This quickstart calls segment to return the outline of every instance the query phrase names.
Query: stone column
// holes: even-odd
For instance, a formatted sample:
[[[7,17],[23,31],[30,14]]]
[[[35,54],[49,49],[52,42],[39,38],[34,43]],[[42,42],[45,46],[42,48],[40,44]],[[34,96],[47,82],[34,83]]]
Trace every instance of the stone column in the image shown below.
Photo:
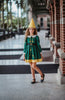
[[[52,37],[52,11],[50,7],[49,11],[50,15],[50,33]]]
[[[2,13],[3,25],[3,30],[4,28],[4,2],[3,0],[2,7]],[[3,34],[4,34],[4,33],[3,32]]]
[[[58,75],[58,79],[59,83],[64,84],[65,84],[65,0],[60,0],[60,49],[58,49],[59,59],[59,64]]]
[[[11,0],[10,1],[10,13],[11,25],[11,34],[13,29],[12,24],[12,4]]]
[[[17,30],[19,34],[19,2],[17,5]]]
[[[53,29],[52,34],[53,40],[55,40],[55,25],[54,20],[55,22],[54,15],[54,5],[52,3],[52,17],[53,15],[52,20],[52,29],[53,27],[52,31]]]
[[[30,4],[29,7],[28,16],[29,24],[32,18],[32,8]]]
[[[0,11],[0,30],[1,28],[1,9]]]
[[[54,20],[55,28],[55,41],[53,42],[54,46],[54,56],[53,56],[55,63],[59,63],[59,56],[57,50],[59,47],[60,49],[60,0],[54,0],[54,6],[55,14],[54,12],[55,22]]]
[[[2,7],[3,7],[2,10],[2,14],[3,26],[3,37],[5,40],[5,31],[4,20],[4,0],[3,0]]]
[[[28,28],[28,0],[26,0],[26,25]]]
[[[7,8],[7,29],[9,29],[9,18],[8,15],[9,17],[8,12],[8,0],[6,0]]]

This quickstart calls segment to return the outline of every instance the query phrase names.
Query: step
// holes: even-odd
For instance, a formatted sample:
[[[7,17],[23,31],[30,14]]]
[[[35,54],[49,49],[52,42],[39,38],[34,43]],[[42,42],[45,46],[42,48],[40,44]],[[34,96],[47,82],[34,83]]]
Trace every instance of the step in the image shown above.
[[[31,73],[30,69],[30,65],[28,65],[30,64],[26,65],[22,64],[24,65],[0,65],[0,74],[30,74]],[[59,66],[59,64],[55,64],[49,63],[51,64],[37,64],[37,66],[41,69],[43,73],[57,73],[57,70]],[[37,73],[37,72],[36,71],[36,73]]]
[[[0,49],[0,51],[23,51],[23,48],[17,48],[13,49],[11,48],[9,49]],[[42,50],[50,50],[50,48],[42,48]]]

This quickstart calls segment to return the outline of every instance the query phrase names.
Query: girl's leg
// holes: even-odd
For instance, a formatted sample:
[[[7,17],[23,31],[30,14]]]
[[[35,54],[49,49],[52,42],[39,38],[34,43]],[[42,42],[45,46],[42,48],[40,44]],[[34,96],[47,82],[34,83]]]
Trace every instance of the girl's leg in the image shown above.
[[[43,76],[43,74],[41,70],[36,66],[36,62],[33,62],[31,67],[35,70],[42,76]]]
[[[33,79],[35,79],[35,71],[32,67],[32,62],[30,63],[31,71]]]

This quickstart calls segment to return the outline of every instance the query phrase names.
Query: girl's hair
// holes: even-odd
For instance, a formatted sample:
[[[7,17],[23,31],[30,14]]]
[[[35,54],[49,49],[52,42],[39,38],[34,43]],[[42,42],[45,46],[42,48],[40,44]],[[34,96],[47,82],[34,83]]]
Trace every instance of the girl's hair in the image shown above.
[[[25,34],[25,40],[27,37],[28,36],[30,35],[29,28],[27,28]],[[38,29],[34,28],[34,35],[37,35],[37,30]]]

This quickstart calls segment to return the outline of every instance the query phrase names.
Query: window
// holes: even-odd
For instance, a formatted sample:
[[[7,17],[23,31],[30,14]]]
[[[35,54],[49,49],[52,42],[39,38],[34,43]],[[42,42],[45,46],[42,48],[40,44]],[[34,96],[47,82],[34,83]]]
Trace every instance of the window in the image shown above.
[[[40,18],[40,26],[43,27],[43,18]]]

